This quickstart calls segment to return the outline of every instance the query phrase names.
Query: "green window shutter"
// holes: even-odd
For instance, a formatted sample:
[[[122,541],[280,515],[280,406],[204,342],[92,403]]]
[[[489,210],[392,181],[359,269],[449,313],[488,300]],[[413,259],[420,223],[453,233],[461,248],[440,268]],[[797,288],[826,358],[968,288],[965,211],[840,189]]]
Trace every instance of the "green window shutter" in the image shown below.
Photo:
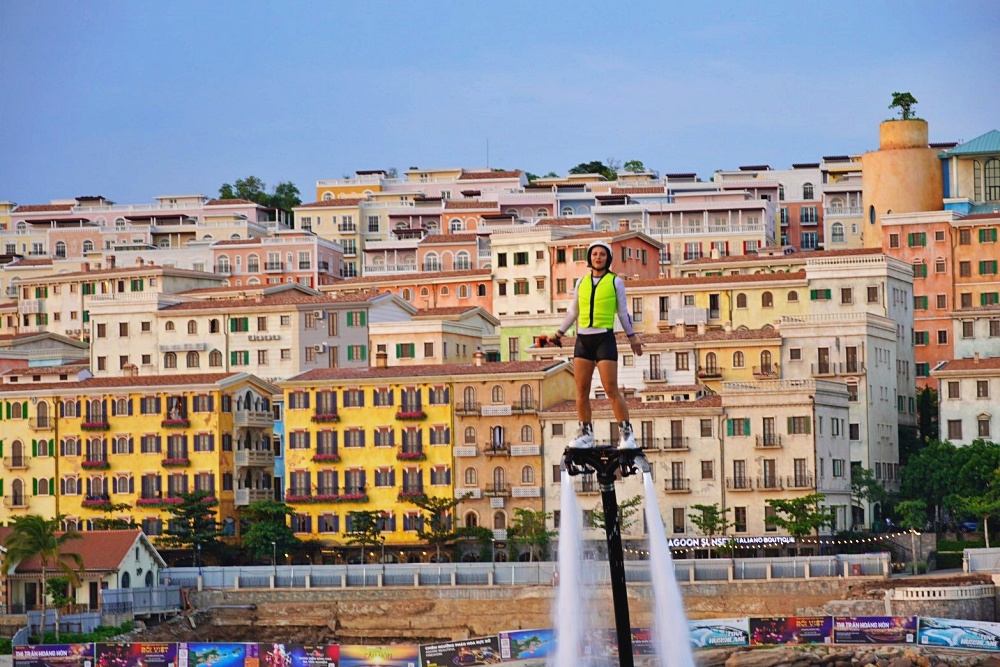
[[[366,327],[366,312],[361,310],[360,315],[360,326],[364,327],[365,325]]]
[[[23,418],[27,418],[28,410],[28,402],[24,401],[22,405],[22,414]]]
[[[230,365],[235,367],[236,363],[236,354],[238,354],[234,351],[231,351]]]
[[[362,344],[361,349],[361,360],[364,361],[366,360],[366,346]]]
[[[395,349],[396,347],[396,359],[401,358],[402,354],[402,344],[396,344]]]
[[[751,431],[750,422],[750,418],[744,418],[744,431],[743,435],[748,436],[750,435]]]
[[[37,440],[33,438],[32,443],[32,457],[37,457]]]
[[[3,494],[3,480],[4,479],[0,478],[0,496],[4,495]]]
[[[32,481],[33,495],[37,495],[38,493],[38,479],[33,477]]]
[[[347,355],[348,361],[352,361],[353,359],[353,346],[348,346],[347,351]]]
[[[249,351],[244,351],[244,361],[245,365],[249,365],[249,357],[250,359]]]
[[[54,495],[55,493],[55,486],[54,484],[55,478],[53,477],[49,479],[49,483],[50,495]]]
[[[811,417],[807,416],[805,419],[805,433],[810,435],[811,431]]]
[[[82,317],[82,321],[87,324],[90,320],[89,311],[85,310],[84,309]]]
[[[996,242],[997,241],[998,233],[997,228],[992,228],[988,231],[990,231],[990,237],[992,242]]]
[[[827,289],[825,290],[824,291],[826,300],[830,300],[832,297],[832,291],[831,289]]]
[[[352,311],[348,311],[346,315],[346,322],[348,327],[352,327],[353,325],[353,313]]]
[[[983,292],[980,296],[981,305],[984,306],[988,304],[986,302],[987,298],[987,294]],[[8,418],[9,416],[9,405],[8,407]]]
[[[920,235],[920,245],[922,246],[926,246],[926,232],[922,232]]]
[[[727,428],[727,435],[729,436],[733,436],[734,432],[733,420],[732,419],[728,419],[726,420]]]
[[[0,440],[0,458],[2,458],[3,454],[3,446],[4,444],[2,440]]]
[[[409,353],[411,357],[415,357],[415,343],[410,343],[409,346]]]
[[[787,421],[787,433],[791,435],[794,431],[793,430],[793,418],[788,416]]]
[[[235,318],[231,318],[230,321],[230,331],[235,333],[236,329],[236,322]]]
[[[814,290],[810,290],[810,299],[812,300],[816,300],[818,295],[818,290],[812,289]]]
[[[6,417],[7,419],[11,419],[11,404],[8,402],[6,406]]]

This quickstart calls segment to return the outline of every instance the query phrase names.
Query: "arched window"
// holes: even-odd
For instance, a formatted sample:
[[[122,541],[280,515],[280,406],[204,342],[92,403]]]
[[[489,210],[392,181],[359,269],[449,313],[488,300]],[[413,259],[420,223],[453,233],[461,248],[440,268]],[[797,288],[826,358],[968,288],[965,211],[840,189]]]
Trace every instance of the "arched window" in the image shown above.
[[[218,258],[216,268],[216,273],[230,273],[230,261],[227,255],[220,255]]]
[[[788,302],[797,302],[798,298],[797,291],[792,290],[788,292],[787,299]]]
[[[210,333],[220,333],[220,323],[218,319],[212,319],[209,323],[210,329]]]
[[[470,254],[465,251],[459,251],[456,255],[454,263],[454,270],[467,270],[471,269],[471,263]]]
[[[129,411],[129,404],[127,399],[123,398],[116,399],[116,415],[127,415]]]
[[[469,410],[475,409],[476,399],[476,391],[474,387],[468,386],[463,391],[463,401],[466,409]]]
[[[457,294],[459,299],[465,299],[469,297],[469,287],[463,284],[459,286]]]
[[[524,484],[529,485],[534,483],[534,470],[532,466],[527,465],[522,468],[521,475],[521,483]]]
[[[240,240],[241,238],[240,234],[236,233],[232,233],[230,237],[230,240]]]
[[[209,359],[209,367],[222,367],[222,363],[223,359],[221,352],[217,350],[213,350],[210,354]]]
[[[706,371],[710,374],[714,374],[718,372],[718,362],[716,353],[712,352],[707,352],[705,359],[705,365]]]
[[[522,443],[533,443],[533,428],[529,425],[525,425],[521,427],[520,437]]]
[[[255,254],[250,254],[247,259],[247,272],[252,273],[256,273],[260,271],[260,263],[259,256]]]
[[[839,222],[835,222],[831,227],[831,241],[834,243],[844,243],[846,239],[845,240],[844,228],[843,224]]]
[[[534,406],[532,386],[524,384],[520,388],[519,395],[521,407],[524,410],[532,409]]]
[[[449,228],[452,233],[458,233],[464,229],[464,224],[462,220],[455,218],[457,219],[452,219],[449,223]]]
[[[171,332],[175,330],[175,326],[173,321],[166,321],[165,324],[165,331]]]
[[[476,430],[473,426],[469,426],[465,428],[464,434],[464,438],[465,444],[476,444]]]
[[[477,477],[477,469],[473,467],[466,468],[464,477],[466,486],[475,486],[478,484]]]
[[[744,293],[738,293],[736,299],[736,308],[743,309],[747,308],[747,295]]]
[[[479,284],[477,288],[477,295],[480,297],[485,297],[486,295],[486,288],[485,284]]]
[[[25,502],[24,484],[21,479],[15,478],[11,484],[11,496],[12,506],[16,507],[20,507],[24,506]]]
[[[187,333],[193,335],[198,333],[198,328],[196,320],[189,320],[187,324]]]
[[[94,245],[92,241],[87,240],[82,243],[82,253],[91,253],[94,249]]]
[[[543,208],[539,208],[537,212],[537,217],[540,218],[544,218],[549,216],[549,212],[547,209]]]
[[[402,298],[407,301],[412,301],[413,295],[412,291],[408,288],[404,288],[401,294]]]
[[[424,265],[424,270],[431,270],[436,271],[441,269],[439,256],[435,253],[431,252],[425,256]]]
[[[761,296],[761,306],[764,308],[773,308],[773,294],[769,291],[764,291]]]
[[[37,457],[47,457],[50,455],[49,451],[49,447],[48,440],[44,439],[37,440]]]
[[[172,352],[167,352],[164,356],[164,367],[168,369],[173,369],[177,367],[177,358],[176,353]]]
[[[66,243],[60,241],[55,244],[55,258],[66,258]]]
[[[428,297],[429,295],[429,288],[425,287],[421,287],[420,293],[421,297]]]
[[[447,285],[442,285],[440,291],[440,295],[443,296],[449,296],[450,294],[450,290]]]
[[[803,200],[812,200],[814,197],[814,189],[813,184],[809,183],[805,183],[803,186]]]
[[[505,512],[501,510],[497,510],[494,514],[494,518],[493,522],[495,530],[506,530],[507,526],[507,517]]]
[[[200,365],[200,360],[199,353],[195,351],[189,351],[186,356],[186,362],[187,368],[198,368]]]
[[[494,385],[491,391],[491,399],[493,403],[502,403],[504,400],[504,394],[503,387],[499,385]]]
[[[745,368],[745,359],[743,351],[735,351],[733,354],[733,368]]]
[[[572,206],[564,206],[561,210],[561,215],[565,217],[569,217],[573,216],[574,210]]]
[[[121,584],[121,588],[126,589],[131,587],[130,573],[126,571],[122,574],[120,582]]]
[[[478,527],[478,516],[475,512],[471,511],[465,515],[464,521],[466,527]]]
[[[102,401],[98,399],[89,400],[90,408],[90,421],[103,421],[106,417],[103,407]]]
[[[492,478],[494,489],[504,489],[506,486],[506,471],[504,467],[500,466],[496,466],[493,470]]]
[[[772,371],[772,357],[771,352],[767,350],[763,350],[760,354],[760,358],[761,372],[763,373],[770,374]]]
[[[28,416],[22,410],[22,403],[16,401],[11,404],[12,406],[12,419],[23,419]]]
[[[65,478],[64,477],[63,485],[65,490],[64,493],[66,495],[78,495],[78,479],[74,476],[70,476]]]

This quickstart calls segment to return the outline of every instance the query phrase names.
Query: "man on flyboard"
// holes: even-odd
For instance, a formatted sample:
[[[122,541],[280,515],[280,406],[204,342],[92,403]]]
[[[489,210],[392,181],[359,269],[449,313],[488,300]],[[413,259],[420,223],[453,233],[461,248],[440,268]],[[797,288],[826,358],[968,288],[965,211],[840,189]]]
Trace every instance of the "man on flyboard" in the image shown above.
[[[613,257],[612,247],[604,241],[596,241],[587,248],[587,262],[590,273],[579,280],[574,290],[573,301],[561,326],[553,337],[557,345],[570,326],[576,325],[576,341],[574,351],[574,371],[577,388],[577,408],[579,427],[576,436],[568,446],[572,448],[590,448],[595,446],[593,431],[590,393],[595,366],[599,372],[605,392],[610,400],[615,417],[619,424],[619,449],[637,449],[626,402],[618,388],[618,354],[614,331],[614,319],[616,314],[635,354],[641,357],[642,347],[628,312],[624,280],[609,270]]]

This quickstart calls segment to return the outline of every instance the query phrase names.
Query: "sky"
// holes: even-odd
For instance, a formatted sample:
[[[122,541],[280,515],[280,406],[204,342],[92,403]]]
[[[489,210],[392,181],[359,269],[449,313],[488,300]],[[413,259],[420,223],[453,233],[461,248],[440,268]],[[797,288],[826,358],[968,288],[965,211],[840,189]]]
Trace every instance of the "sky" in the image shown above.
[[[167,2],[0,0],[0,201],[34,204],[83,195],[103,195],[119,203],[145,203],[166,194],[217,194],[221,184],[254,174],[270,186],[291,180],[307,202],[315,199],[315,182],[370,169],[488,167],[563,174],[582,161],[637,160],[662,173],[695,172],[707,181],[715,170],[764,163],[781,170],[797,162],[819,162],[823,155],[854,154],[878,148],[878,123],[895,115],[888,105],[895,91],[909,91],[917,98],[916,115],[929,121],[931,142],[969,140],[1000,125],[1000,3],[995,0],[871,2],[659,2],[444,2],[200,0]]]

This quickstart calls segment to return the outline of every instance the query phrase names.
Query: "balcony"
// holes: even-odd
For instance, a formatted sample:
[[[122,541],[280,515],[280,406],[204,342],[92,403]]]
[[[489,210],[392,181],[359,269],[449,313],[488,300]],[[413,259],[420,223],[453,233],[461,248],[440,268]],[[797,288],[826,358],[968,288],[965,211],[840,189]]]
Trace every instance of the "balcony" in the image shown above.
[[[29,429],[36,431],[46,431],[54,429],[54,419],[46,416],[47,417],[38,417],[29,419]]]
[[[364,275],[408,274],[418,273],[418,265],[410,263],[403,263],[401,264],[384,264],[364,265],[363,269]]]
[[[778,378],[778,370],[779,364],[773,362],[773,364],[761,366],[754,366],[752,370],[754,377],[759,379]]]
[[[277,262],[266,262],[264,268],[265,273],[269,273],[284,272],[284,263],[279,261]]]
[[[421,446],[409,445],[403,445],[397,449],[396,455],[396,459],[402,461],[421,461],[426,460],[426,455]]]
[[[663,443],[664,449],[671,450],[688,450],[689,448],[688,438],[683,436],[671,436],[666,438],[665,437]]]
[[[510,497],[511,493],[511,486],[508,484],[500,484],[498,485],[492,484],[486,486],[483,493],[487,496],[494,497]]]
[[[512,498],[542,498],[541,487],[533,486],[519,486],[517,487],[513,487],[512,494]]]
[[[512,456],[539,456],[541,453],[540,445],[534,444],[522,444],[520,445],[513,445],[511,448],[511,452]]]
[[[21,455],[23,456],[8,457],[4,457],[3,461],[4,467],[10,470],[23,470],[28,468],[29,457]]]
[[[273,491],[270,489],[237,489],[235,492],[235,507],[244,507],[256,502],[273,499]]]
[[[671,478],[664,480],[664,491],[670,493],[690,493],[690,478]]]
[[[482,451],[485,456],[510,456],[511,450],[511,446],[510,442],[490,442],[483,445]]]
[[[640,448],[644,450],[655,450],[661,448],[663,439],[660,438],[636,436],[636,441]]]
[[[478,415],[481,408],[481,404],[477,402],[463,402],[459,403],[456,403],[455,410],[456,415],[463,415],[465,416]]]
[[[684,261],[690,261],[702,258],[703,256],[702,251],[684,251],[683,255]]]
[[[726,477],[726,486],[727,490],[736,491],[749,491],[753,490],[752,479],[745,477]]]
[[[671,327],[680,321],[688,325],[708,323],[708,309],[692,306],[686,306],[679,308],[671,308],[666,313],[666,319]],[[661,312],[660,321],[664,320],[664,313]]]
[[[786,484],[786,488],[791,489],[809,489],[815,486],[812,474],[806,473],[804,474],[792,475],[787,477]]]
[[[18,304],[18,312],[22,314],[39,314],[45,312],[45,299],[32,299],[30,300],[21,300]]]
[[[25,495],[12,496],[4,496],[3,501],[4,506],[11,509],[24,509],[28,507],[28,497]]]
[[[532,400],[526,401],[518,401],[511,404],[513,414],[521,414],[537,412],[537,406],[536,402]]]
[[[756,483],[757,488],[761,490],[779,490],[783,489],[782,478],[779,476],[764,476],[762,477],[758,477]]]
[[[355,224],[338,224],[338,232],[354,233],[358,230]]]
[[[780,434],[770,433],[763,433],[765,434],[755,436],[756,440],[755,446],[758,448],[779,448],[782,446]]]
[[[456,458],[470,458],[478,455],[478,448],[474,445],[464,445],[462,446],[455,446],[453,449],[453,453]]]
[[[434,262],[426,262],[421,265],[421,270],[427,272],[437,272],[442,271],[442,265],[438,263]]]
[[[649,382],[662,382],[666,381],[666,374],[664,370],[659,368],[643,370],[643,380]]]
[[[825,363],[818,363],[810,364],[810,369],[812,377],[824,377],[831,376],[836,374],[836,364],[827,362]]]
[[[574,480],[574,489],[577,494],[584,495],[599,494],[600,492],[599,484],[595,476],[589,475],[580,479]]]
[[[275,456],[273,450],[268,449],[262,450],[244,449],[240,449],[234,452],[234,465],[238,467],[273,467]]]
[[[858,217],[863,215],[863,207],[824,207],[824,216],[847,217]]]
[[[720,379],[722,376],[722,368],[717,366],[705,367],[699,366],[697,370],[697,377],[700,379]]]
[[[242,410],[233,413],[233,421],[234,427],[256,428],[273,429],[274,422],[273,413],[269,411],[250,411]]]
[[[222,275],[231,275],[231,265],[227,264],[218,264],[214,266],[214,273]]]

